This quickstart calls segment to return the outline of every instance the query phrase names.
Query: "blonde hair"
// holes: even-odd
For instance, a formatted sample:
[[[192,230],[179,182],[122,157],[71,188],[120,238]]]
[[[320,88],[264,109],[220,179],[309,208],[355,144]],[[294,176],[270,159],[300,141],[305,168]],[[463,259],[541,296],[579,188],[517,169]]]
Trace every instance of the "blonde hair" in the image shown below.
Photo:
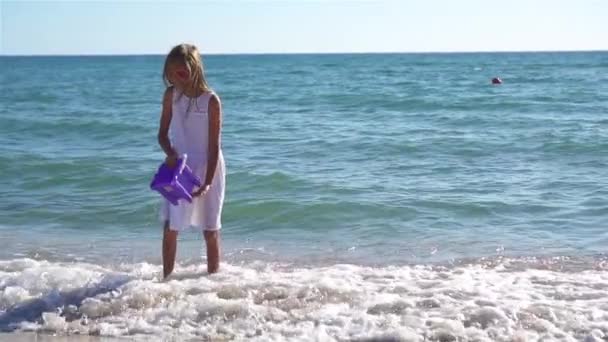
[[[189,81],[190,89],[202,94],[203,93],[212,91],[206,80],[204,70],[201,54],[195,46],[191,44],[181,44],[172,48],[165,60],[163,74],[163,78],[164,84],[168,87],[173,85],[170,81],[168,76],[169,66],[175,64],[179,64],[185,66],[189,73]]]

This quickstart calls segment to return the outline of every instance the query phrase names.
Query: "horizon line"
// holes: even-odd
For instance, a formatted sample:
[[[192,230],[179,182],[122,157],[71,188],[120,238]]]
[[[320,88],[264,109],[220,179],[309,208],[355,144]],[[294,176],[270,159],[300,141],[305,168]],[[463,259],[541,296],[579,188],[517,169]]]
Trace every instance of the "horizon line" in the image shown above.
[[[373,55],[384,54],[388,55],[407,54],[474,54],[487,53],[491,54],[514,53],[567,53],[580,52],[584,53],[603,52],[608,52],[608,49],[582,49],[578,50],[574,49],[570,50],[497,50],[461,51],[369,51],[365,52],[359,51],[331,52],[224,52],[202,53],[203,56],[261,56],[292,55]],[[0,57],[123,57],[146,56],[163,56],[167,53],[92,53],[74,54],[70,53],[60,54],[46,54],[42,53],[30,54],[8,54],[0,53]]]

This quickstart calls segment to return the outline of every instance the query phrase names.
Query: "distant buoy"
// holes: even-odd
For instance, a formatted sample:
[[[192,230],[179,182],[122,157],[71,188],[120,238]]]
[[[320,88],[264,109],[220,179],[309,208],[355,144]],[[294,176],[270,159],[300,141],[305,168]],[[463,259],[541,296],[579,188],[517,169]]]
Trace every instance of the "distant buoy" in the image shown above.
[[[502,84],[502,80],[500,78],[496,77],[492,79],[492,84],[498,85],[496,84]]]

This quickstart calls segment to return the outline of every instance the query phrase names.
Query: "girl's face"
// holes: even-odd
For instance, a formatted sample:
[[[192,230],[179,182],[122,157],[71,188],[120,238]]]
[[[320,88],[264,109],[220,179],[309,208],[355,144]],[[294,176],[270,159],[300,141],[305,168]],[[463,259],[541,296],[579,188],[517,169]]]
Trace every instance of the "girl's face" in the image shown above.
[[[174,86],[180,90],[184,90],[187,87],[190,76],[187,68],[183,65],[176,63],[172,63],[168,68],[167,77],[170,83]]]

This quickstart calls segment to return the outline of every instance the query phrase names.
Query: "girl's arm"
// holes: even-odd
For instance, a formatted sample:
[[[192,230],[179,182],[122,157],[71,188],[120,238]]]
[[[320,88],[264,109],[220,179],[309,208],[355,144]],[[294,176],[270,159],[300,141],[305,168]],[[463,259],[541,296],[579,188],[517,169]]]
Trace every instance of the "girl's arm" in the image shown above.
[[[209,119],[208,156],[206,176],[203,187],[210,186],[212,183],[218,163],[220,147],[220,141],[222,117],[221,103],[217,95],[212,94],[209,103],[208,113]]]
[[[159,129],[158,134],[158,142],[161,147],[165,153],[167,157],[167,164],[174,164],[177,157],[177,153],[176,152],[171,145],[169,137],[169,129],[172,117],[172,101],[173,87],[168,87],[165,92],[163,97],[162,110]]]

